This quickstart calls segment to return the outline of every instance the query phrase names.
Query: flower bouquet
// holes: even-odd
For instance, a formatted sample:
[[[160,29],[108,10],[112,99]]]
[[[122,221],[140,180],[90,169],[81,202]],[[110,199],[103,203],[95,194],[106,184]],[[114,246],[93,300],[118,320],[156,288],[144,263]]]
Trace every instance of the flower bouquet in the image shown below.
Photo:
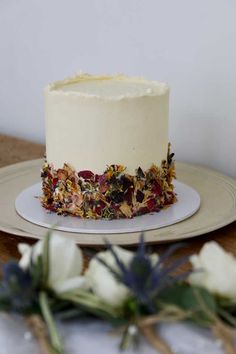
[[[110,322],[121,336],[120,349],[124,350],[132,345],[137,345],[141,333],[159,353],[170,354],[171,350],[167,343],[158,335],[157,324],[162,322],[185,321],[191,321],[200,326],[211,329],[214,335],[222,341],[226,353],[232,354],[236,352],[234,342],[236,319],[236,260],[231,254],[227,253],[215,242],[206,243],[198,255],[176,259],[171,261],[173,253],[183,245],[177,244],[169,247],[165,253],[161,255],[148,253],[146,249],[143,235],[141,235],[139,244],[136,253],[107,243],[107,250],[97,253],[85,268],[82,252],[71,239],[66,238],[54,233],[50,233],[31,247],[25,244],[19,244],[19,250],[22,256],[19,262],[11,261],[2,266],[0,289],[0,309],[3,311],[19,313],[25,316],[28,324],[38,340],[42,353],[64,353],[63,344],[59,336],[55,322],[55,318],[63,319],[89,317],[90,319],[99,318]],[[181,266],[188,261],[192,264],[192,269],[187,272],[181,271]]]

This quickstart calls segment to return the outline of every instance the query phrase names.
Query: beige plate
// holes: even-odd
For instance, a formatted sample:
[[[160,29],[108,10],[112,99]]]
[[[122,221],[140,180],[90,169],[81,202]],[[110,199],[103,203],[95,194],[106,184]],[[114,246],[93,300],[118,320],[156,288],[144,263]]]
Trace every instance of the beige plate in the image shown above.
[[[236,220],[236,181],[217,172],[204,167],[181,163],[177,163],[177,167],[178,179],[197,190],[201,198],[201,206],[198,212],[188,219],[173,225],[158,229],[145,232],[145,241],[153,243],[167,242],[175,240],[180,240],[199,235],[215,230],[228,224]],[[45,228],[33,224],[21,218],[15,211],[15,200],[18,194],[24,189],[40,181],[40,168],[43,162],[42,160],[33,160],[5,167],[0,169],[0,204],[1,208],[0,219],[0,228],[2,231],[21,236],[33,238],[41,238],[45,233]],[[85,245],[104,245],[104,235],[96,234],[71,233],[67,232],[57,231],[58,233],[63,234],[74,239],[78,244]],[[131,233],[127,234],[107,234],[105,237],[115,244],[126,245],[136,244],[139,239],[139,233]]]

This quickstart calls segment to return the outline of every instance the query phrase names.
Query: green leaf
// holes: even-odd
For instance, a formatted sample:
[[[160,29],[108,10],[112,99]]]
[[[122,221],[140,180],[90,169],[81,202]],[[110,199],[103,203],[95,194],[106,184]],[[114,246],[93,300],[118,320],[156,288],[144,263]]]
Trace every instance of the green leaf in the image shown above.
[[[235,300],[230,299],[220,296],[216,296],[216,300],[219,306],[225,309],[227,309],[227,311],[234,312],[236,312],[236,304]]]
[[[157,305],[161,304],[162,307],[168,304],[172,304],[177,306],[183,310],[189,311],[189,319],[203,326],[209,326],[212,322],[214,317],[217,313],[217,304],[213,295],[206,290],[202,288],[194,287],[186,283],[173,284],[174,285],[161,293],[157,300]]]
[[[182,308],[183,306],[183,299],[185,295],[186,292],[188,291],[189,287],[187,284],[183,283],[174,283],[173,285],[167,288],[160,292],[157,298],[157,301],[160,301],[164,303],[174,304]]]
[[[123,317],[127,319],[131,319],[137,316],[140,310],[140,307],[135,298],[128,298],[124,303],[122,307]]]

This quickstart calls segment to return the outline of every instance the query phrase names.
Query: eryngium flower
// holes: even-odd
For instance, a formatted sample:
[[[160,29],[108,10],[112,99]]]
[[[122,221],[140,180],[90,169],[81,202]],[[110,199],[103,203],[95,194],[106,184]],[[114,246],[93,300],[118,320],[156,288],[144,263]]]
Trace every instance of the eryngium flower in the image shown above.
[[[138,302],[140,305],[144,305],[150,313],[155,311],[155,300],[160,292],[167,287],[189,275],[189,271],[180,275],[172,276],[172,273],[177,271],[177,269],[187,261],[189,257],[184,257],[180,258],[175,261],[166,263],[171,255],[178,249],[184,245],[182,244],[177,244],[169,247],[162,256],[160,256],[154,265],[145,248],[144,237],[142,233],[137,251],[132,258],[127,267],[119,258],[112,246],[108,241],[107,246],[115,260],[119,271],[116,271],[103,260],[98,257],[97,259],[105,266],[107,267],[114,277],[128,288],[133,296]]]
[[[33,280],[32,276],[29,271],[23,271],[15,261],[11,261],[2,266],[2,278],[0,284],[0,309],[19,313],[26,313],[30,311],[35,308],[36,302],[36,285]]]

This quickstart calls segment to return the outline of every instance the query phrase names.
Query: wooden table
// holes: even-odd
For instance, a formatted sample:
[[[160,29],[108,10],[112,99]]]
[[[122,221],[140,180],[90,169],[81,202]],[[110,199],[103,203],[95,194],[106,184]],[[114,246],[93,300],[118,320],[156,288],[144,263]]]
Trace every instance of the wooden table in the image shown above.
[[[0,167],[31,159],[42,158],[45,152],[45,147],[42,145],[12,137],[0,135]],[[188,240],[188,245],[177,252],[176,256],[198,252],[204,243],[210,240],[214,240],[218,242],[227,250],[231,252],[236,256],[236,222],[235,222],[227,226],[216,231],[194,238]],[[28,238],[19,237],[0,231],[0,261],[5,261],[11,258],[15,258],[19,257],[17,250],[17,244],[20,242],[34,243],[35,241]],[[162,252],[168,246],[164,245],[157,245],[152,247],[158,252]]]

